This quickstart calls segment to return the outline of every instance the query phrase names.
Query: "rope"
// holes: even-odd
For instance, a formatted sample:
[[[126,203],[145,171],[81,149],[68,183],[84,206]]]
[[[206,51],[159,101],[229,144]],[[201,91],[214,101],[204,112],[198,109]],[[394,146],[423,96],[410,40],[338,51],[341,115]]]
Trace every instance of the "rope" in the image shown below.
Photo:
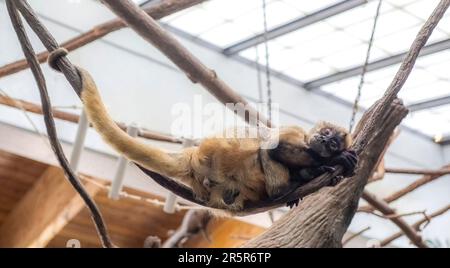
[[[367,50],[364,64],[359,83],[356,97],[354,102],[352,114],[351,119],[349,125],[349,132],[351,133],[354,126],[355,122],[356,115],[359,109],[359,103],[361,98],[362,90],[363,86],[365,82],[365,76],[367,72],[367,69],[369,62],[371,51],[373,45],[376,28],[378,21],[382,4],[382,0],[379,0],[379,1],[374,19],[371,35],[369,41]]]
[[[266,63],[265,68],[267,87],[267,101],[268,115],[268,119],[271,123],[272,119],[272,100],[271,83],[270,66],[270,62],[269,64],[270,58],[269,51],[268,38],[267,33],[268,35],[267,10],[266,0],[262,0],[263,14],[264,33],[263,36],[264,40],[265,56]]]
[[[35,52],[28,37],[19,13],[18,9],[22,8],[21,13],[25,18],[31,27],[41,27],[46,30],[42,24],[37,25],[30,22],[31,18],[37,17],[31,10],[31,8],[22,1],[10,0],[6,1],[9,16],[17,36],[20,42],[22,49],[35,79],[39,90],[42,106],[44,112],[44,119],[49,140],[60,165],[63,169],[67,178],[77,192],[83,200],[89,209],[101,240],[103,246],[110,248],[115,247],[111,241],[105,224],[102,216],[97,206],[94,201],[87,192],[70,165],[59,142],[51,107],[51,103],[48,94],[46,82]]]
[[[263,103],[263,90],[262,85],[261,70],[259,53],[258,46],[255,46],[255,54],[256,54],[255,58],[257,75],[257,80],[258,98],[260,103]]]
[[[49,66],[54,70],[58,72],[61,72],[61,70],[58,66],[57,64],[57,60],[60,60],[58,59],[65,56],[68,54],[68,50],[62,47],[58,47],[58,48],[49,53],[47,61]]]

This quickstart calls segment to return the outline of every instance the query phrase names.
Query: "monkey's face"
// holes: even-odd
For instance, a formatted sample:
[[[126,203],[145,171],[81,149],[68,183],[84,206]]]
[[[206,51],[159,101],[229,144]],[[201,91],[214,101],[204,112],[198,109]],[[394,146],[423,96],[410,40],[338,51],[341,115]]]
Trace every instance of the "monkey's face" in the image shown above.
[[[322,127],[315,128],[312,132],[309,137],[309,147],[314,151],[320,155],[321,157],[328,158],[338,154],[345,150],[349,145],[348,137],[349,138],[348,132],[339,127],[336,127],[330,124],[326,124]]]

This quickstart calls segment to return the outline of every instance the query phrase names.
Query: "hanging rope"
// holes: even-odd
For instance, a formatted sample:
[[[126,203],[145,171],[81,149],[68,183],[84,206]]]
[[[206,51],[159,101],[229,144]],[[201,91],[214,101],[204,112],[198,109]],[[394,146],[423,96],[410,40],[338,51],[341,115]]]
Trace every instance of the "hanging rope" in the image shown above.
[[[256,67],[257,81],[258,97],[258,101],[261,103],[263,103],[263,94],[262,81],[261,72],[260,59],[258,46],[255,46],[255,59]]]
[[[373,45],[376,28],[383,0],[379,0],[379,1],[374,19],[373,24],[371,35],[369,41],[364,64],[359,83],[356,97],[353,105],[353,109],[351,119],[349,125],[349,132],[351,133],[354,126],[355,122],[356,115],[359,109],[359,103],[361,98],[362,90],[363,86],[365,82],[365,76],[367,72],[367,69],[369,62],[371,51]]]
[[[266,62],[265,67],[266,76],[267,88],[267,100],[268,118],[271,123],[272,119],[272,98],[271,85],[270,64],[270,57],[269,53],[268,36],[267,10],[266,0],[262,0],[263,14],[264,34],[263,33],[265,52],[265,58]]]
[[[87,192],[70,165],[59,142],[52,111],[51,108],[51,103],[48,94],[45,78],[41,69],[36,55],[28,37],[18,11],[18,7],[27,9],[28,12],[32,9],[24,3],[20,1],[8,0],[6,2],[8,11],[12,24],[20,42],[23,51],[38,86],[43,110],[47,112],[44,115],[44,119],[51,146],[57,157],[59,163],[66,175],[69,181],[88,207],[91,213],[92,218],[96,227],[103,246],[110,248],[115,247],[111,241],[105,224],[102,216],[97,206],[94,201]],[[35,18],[35,14],[31,12],[25,13],[21,11],[22,14],[32,28],[39,25],[29,23],[30,16]],[[19,5],[24,4],[24,6]]]

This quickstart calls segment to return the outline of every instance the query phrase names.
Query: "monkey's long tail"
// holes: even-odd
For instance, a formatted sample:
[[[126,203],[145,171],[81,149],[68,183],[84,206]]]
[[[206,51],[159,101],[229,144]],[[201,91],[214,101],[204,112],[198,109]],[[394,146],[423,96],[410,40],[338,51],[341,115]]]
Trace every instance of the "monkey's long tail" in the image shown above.
[[[89,120],[97,131],[107,143],[120,153],[129,159],[141,165],[146,168],[170,177],[176,177],[183,176],[186,171],[187,164],[183,159],[182,154],[170,154],[157,148],[144,143],[135,138],[131,137],[127,133],[120,129],[110,116],[101,98],[100,94],[94,81],[90,74],[85,70],[78,67],[78,70],[82,79],[83,89],[81,93],[81,98]]]

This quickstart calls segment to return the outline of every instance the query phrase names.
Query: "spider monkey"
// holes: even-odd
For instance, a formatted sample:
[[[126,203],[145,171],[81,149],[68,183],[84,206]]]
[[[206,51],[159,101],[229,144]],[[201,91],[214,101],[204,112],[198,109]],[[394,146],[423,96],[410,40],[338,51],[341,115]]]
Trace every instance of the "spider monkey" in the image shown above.
[[[343,165],[348,172],[352,172],[357,162],[346,153],[351,143],[351,136],[343,129],[328,123],[320,123],[308,135],[302,128],[295,126],[281,127],[278,132],[266,141],[260,138],[216,137],[205,138],[197,147],[187,148],[175,153],[167,152],[156,147],[144,143],[135,138],[131,137],[119,128],[110,117],[93,80],[87,71],[77,68],[82,80],[83,88],[81,94],[81,98],[88,117],[93,126],[106,142],[129,159],[146,168],[163,175],[177,179],[191,187],[197,199],[204,201],[210,206],[222,209],[231,213],[238,212],[243,208],[246,201],[256,201],[279,196],[288,189],[293,181],[298,182],[308,181],[315,175],[328,170],[323,168],[323,163],[330,165],[334,163]],[[278,146],[271,149],[262,149],[262,142],[278,142]]]

